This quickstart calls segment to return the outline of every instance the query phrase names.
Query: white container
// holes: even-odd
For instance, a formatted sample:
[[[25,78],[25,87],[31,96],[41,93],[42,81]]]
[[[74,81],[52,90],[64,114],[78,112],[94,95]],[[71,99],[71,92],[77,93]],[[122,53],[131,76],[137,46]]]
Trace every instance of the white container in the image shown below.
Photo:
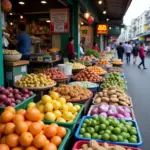
[[[62,72],[66,75],[72,75],[72,64],[59,64],[58,66],[58,70]]]

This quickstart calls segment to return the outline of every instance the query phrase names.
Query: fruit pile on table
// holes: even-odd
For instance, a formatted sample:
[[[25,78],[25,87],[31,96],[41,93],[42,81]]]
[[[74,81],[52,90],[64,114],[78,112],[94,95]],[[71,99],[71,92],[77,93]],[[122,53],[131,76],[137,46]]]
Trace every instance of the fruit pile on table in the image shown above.
[[[0,150],[77,150],[141,150],[136,147],[142,146],[142,139],[137,122],[135,117],[132,99],[127,93],[127,82],[124,74],[121,60],[115,59],[111,60],[114,53],[109,53],[97,54],[102,57],[102,60],[96,58],[92,55],[81,57],[73,63],[68,63],[73,65],[73,69],[79,69],[78,73],[73,72],[72,78],[69,84],[64,84],[56,86],[57,78],[64,78],[67,76],[55,68],[47,68],[44,70],[44,74],[28,74],[17,81],[15,86],[19,88],[6,87],[8,88],[0,87]],[[98,64],[106,65],[110,62],[117,67],[114,67],[102,69]],[[98,65],[89,67],[92,63]],[[103,60],[106,56],[110,60]],[[34,89],[34,93],[28,89]],[[88,53],[93,53],[93,51],[88,51]],[[95,61],[99,61],[97,64]]]

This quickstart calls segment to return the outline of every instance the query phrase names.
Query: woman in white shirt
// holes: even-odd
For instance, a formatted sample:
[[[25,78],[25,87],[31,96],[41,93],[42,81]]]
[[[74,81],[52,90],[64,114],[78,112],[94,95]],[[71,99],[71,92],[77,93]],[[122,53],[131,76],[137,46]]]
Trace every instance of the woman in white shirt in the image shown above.
[[[80,54],[81,56],[85,54],[83,48],[83,44],[84,43],[80,42]]]

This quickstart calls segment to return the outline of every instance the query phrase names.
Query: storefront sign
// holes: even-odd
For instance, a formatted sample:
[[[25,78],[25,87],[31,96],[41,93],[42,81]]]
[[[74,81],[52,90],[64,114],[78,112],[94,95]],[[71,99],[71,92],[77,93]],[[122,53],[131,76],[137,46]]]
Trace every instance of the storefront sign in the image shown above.
[[[146,41],[150,41],[150,37],[148,37],[147,36]]]
[[[51,33],[68,33],[69,31],[69,13],[68,9],[51,9],[50,12],[50,22],[51,20],[50,25],[50,29]]]
[[[148,25],[144,25],[144,30],[147,31],[148,31],[149,26]]]
[[[106,24],[98,24],[97,29],[97,34],[108,34],[108,25]]]
[[[139,41],[144,41],[144,37],[140,36],[142,37],[139,37]]]

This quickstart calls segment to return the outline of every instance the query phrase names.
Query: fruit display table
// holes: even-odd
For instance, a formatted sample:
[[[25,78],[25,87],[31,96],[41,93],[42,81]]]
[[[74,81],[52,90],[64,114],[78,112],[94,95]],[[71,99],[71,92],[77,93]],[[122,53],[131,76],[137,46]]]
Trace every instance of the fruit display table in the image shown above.
[[[57,64],[58,64],[63,60],[61,59],[57,59],[59,60],[45,61],[31,61],[30,59],[30,66],[31,72],[39,72],[37,73],[41,72],[38,70],[44,70],[42,69],[49,67],[47,68],[53,67]],[[36,63],[36,67],[35,65]]]
[[[29,61],[23,60],[19,60],[21,61],[13,62],[4,62],[4,69],[5,75],[4,73],[5,77],[6,83],[10,86],[14,85],[17,80],[21,79],[21,77],[27,74],[27,66],[29,63]]]

